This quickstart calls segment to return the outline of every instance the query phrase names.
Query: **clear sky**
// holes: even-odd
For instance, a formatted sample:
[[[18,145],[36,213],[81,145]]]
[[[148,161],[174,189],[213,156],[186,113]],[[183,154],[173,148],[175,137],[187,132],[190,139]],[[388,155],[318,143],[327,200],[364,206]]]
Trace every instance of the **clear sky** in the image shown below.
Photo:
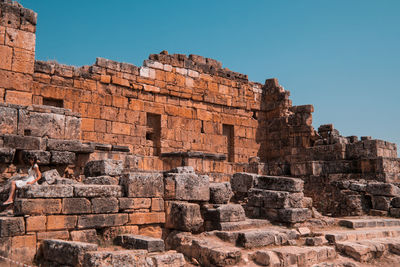
[[[56,60],[61,63],[78,66],[94,64],[96,57],[103,57],[140,66],[149,54],[166,50],[170,53],[196,54],[217,59],[231,70],[247,74],[251,80],[263,83],[267,78],[276,77],[285,88],[291,91],[291,98],[295,105],[313,104],[315,108],[313,124],[316,129],[320,124],[331,123],[344,135],[370,136],[400,144],[400,83],[400,0],[200,0],[176,0],[88,1],[20,0],[22,4],[38,13],[36,58],[40,60]]]

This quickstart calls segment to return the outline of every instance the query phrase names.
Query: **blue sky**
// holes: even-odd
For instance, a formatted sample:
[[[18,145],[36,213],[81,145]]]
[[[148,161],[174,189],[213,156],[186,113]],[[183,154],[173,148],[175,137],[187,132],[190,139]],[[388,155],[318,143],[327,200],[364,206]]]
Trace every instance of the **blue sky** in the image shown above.
[[[320,124],[331,123],[344,135],[370,136],[400,144],[400,104],[400,0],[278,0],[274,1],[264,0],[212,0],[192,1],[188,0],[130,1],[80,1],[20,0],[22,4],[38,13],[37,43],[36,58],[42,60],[56,60],[62,63],[76,66],[93,64],[97,56],[140,65],[149,54],[167,50],[171,53],[196,54],[217,59],[231,70],[247,74],[252,81],[263,82],[268,78],[276,77],[285,88],[291,91],[291,98],[295,105],[313,104],[315,108],[313,124],[317,129]]]

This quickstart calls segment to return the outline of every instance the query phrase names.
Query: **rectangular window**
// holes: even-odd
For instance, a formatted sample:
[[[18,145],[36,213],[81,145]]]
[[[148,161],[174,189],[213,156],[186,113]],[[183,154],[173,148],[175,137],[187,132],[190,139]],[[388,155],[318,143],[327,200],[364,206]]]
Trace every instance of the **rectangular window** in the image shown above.
[[[64,107],[63,102],[63,100],[61,99],[45,98],[43,98],[43,105],[52,106],[62,108]]]
[[[234,162],[234,127],[233,125],[223,124],[223,134],[226,138],[227,154],[227,156],[228,162]]]
[[[160,155],[161,147],[161,139],[160,141],[161,133],[161,115],[158,114],[148,113],[146,115],[147,120],[146,125],[147,126],[146,131],[146,140],[149,141],[153,149],[153,155],[156,156]]]

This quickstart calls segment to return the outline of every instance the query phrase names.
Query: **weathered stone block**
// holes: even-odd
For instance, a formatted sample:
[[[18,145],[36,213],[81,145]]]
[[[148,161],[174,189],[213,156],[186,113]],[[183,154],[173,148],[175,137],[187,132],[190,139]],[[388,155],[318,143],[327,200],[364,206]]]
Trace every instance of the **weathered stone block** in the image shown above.
[[[209,221],[226,222],[235,222],[244,221],[245,219],[245,214],[244,210],[242,206],[238,204],[219,204],[221,205],[215,204],[217,205],[208,205],[203,208],[205,208],[204,213],[204,219]]]
[[[389,211],[390,207],[391,199],[390,197],[380,196],[372,196],[372,205],[373,209],[387,211]]]
[[[164,199],[160,198],[152,198],[151,201],[151,211],[164,211]]]
[[[58,231],[42,232],[38,232],[37,235],[38,242],[39,241],[47,239],[54,239],[65,240],[69,240],[70,238],[69,232],[66,230],[62,230]]]
[[[18,132],[19,135],[23,135],[26,130],[30,130],[30,135],[39,137],[58,138],[64,138],[65,126],[65,116],[60,114],[51,113],[43,112],[34,112],[27,109],[19,109]]]
[[[120,210],[142,209],[149,209],[151,206],[152,205],[151,200],[150,198],[119,198],[119,206]]]
[[[47,145],[49,150],[58,151],[65,151],[79,153],[91,153],[95,150],[90,146],[85,144],[83,144],[78,140],[67,140],[49,139]]]
[[[17,236],[11,237],[11,248],[9,252],[12,256],[11,258],[20,262],[25,262],[27,263],[32,262],[36,253],[36,248],[37,240],[35,235],[33,234],[25,234],[27,235]]]
[[[288,209],[279,209],[278,211],[278,215],[279,221],[292,223],[303,222],[310,218],[311,218],[311,212],[309,209],[299,208],[292,208]]]
[[[77,197],[119,197],[122,195],[122,191],[121,186],[115,185],[80,185],[76,184],[78,185],[73,185],[74,189],[74,196]]]
[[[280,259],[279,258],[277,254],[272,251],[266,250],[259,250],[261,251],[257,251],[251,255],[251,258],[258,264],[264,266],[276,267],[280,267],[281,265]]]
[[[78,217],[78,221],[77,225],[78,229],[89,228],[101,228],[106,227],[123,225],[127,223],[128,221],[128,214],[122,213],[118,214],[106,214],[86,215],[82,215]]]
[[[203,224],[203,220],[201,216],[200,210],[200,206],[197,204],[184,202],[174,201],[167,201],[166,204],[166,214],[165,212],[166,220],[165,227],[171,229],[194,232],[199,231]]]
[[[61,151],[51,151],[51,163],[57,165],[67,165],[74,164],[76,160],[76,156],[75,153],[71,152]]]
[[[86,252],[84,258],[84,262],[83,266],[88,267],[93,267],[114,266],[142,266],[144,267],[149,266],[146,257],[147,251],[143,250],[122,250],[120,251],[96,251]],[[164,266],[162,265],[156,265],[159,266]]]
[[[88,162],[85,166],[84,171],[86,177],[99,176],[105,175],[112,176],[117,176],[122,174],[123,166],[123,165],[122,161],[116,160],[107,159],[105,160],[100,160],[92,161]]]
[[[0,237],[7,237],[12,236],[21,235],[25,234],[25,225],[24,218],[22,217],[0,217]]]
[[[114,243],[128,249],[144,249],[150,252],[160,252],[164,251],[165,247],[164,246],[164,241],[161,239],[154,238],[145,236],[135,235],[130,235],[126,234],[124,235],[120,235],[115,238]]]
[[[90,184],[107,185],[118,185],[119,183],[119,179],[115,177],[107,176],[99,176],[97,177],[88,177],[84,179],[83,178],[83,183],[86,184]]]
[[[0,134],[17,134],[18,115],[17,110],[18,109],[10,107],[4,106],[0,106]]]
[[[46,225],[47,217],[45,216],[30,216],[26,218],[26,232],[46,231]]]
[[[165,186],[165,199],[174,200],[185,200],[190,201],[194,200],[201,201],[208,201],[210,196],[209,183],[209,177],[202,175],[199,176],[194,174],[188,173],[168,173],[164,180]]]
[[[231,181],[232,190],[235,192],[244,193],[246,193],[254,186],[256,182],[257,174],[247,173],[236,173],[232,176]]]
[[[73,187],[69,185],[29,185],[23,187],[18,190],[18,197],[23,198],[65,198],[72,197],[73,195]]]
[[[15,152],[17,150],[10,148],[0,148],[0,163],[12,163],[14,158]]]
[[[75,140],[80,138],[81,126],[81,118],[74,116],[65,116],[65,139],[71,139]]]
[[[95,198],[91,199],[92,208],[92,212],[95,213],[114,213],[118,212],[119,208],[118,207],[118,202],[117,198],[113,197],[109,197],[107,198]]]
[[[55,215],[51,216],[47,216],[47,230],[49,231],[54,230],[58,230],[73,229],[76,227],[77,217],[77,216],[56,215]]]
[[[122,226],[119,226],[103,228],[101,232],[101,236],[106,240],[112,240],[119,235],[124,234],[132,234],[136,235],[139,234],[139,227],[136,225],[126,225]]]
[[[138,225],[149,224],[156,224],[165,223],[165,213],[163,212],[136,212],[134,213],[130,213],[129,216],[129,223],[132,224]]]
[[[131,197],[141,197],[139,198],[148,197],[163,197],[164,193],[164,189],[163,178],[162,174],[158,173],[129,173],[123,175],[121,179],[121,185],[123,186],[126,196]]]
[[[222,183],[210,183],[210,203],[217,204],[227,204],[232,196],[233,196],[233,194],[230,183],[229,182],[226,182]]]
[[[170,251],[172,252],[167,252],[162,254],[154,255],[150,257],[153,262],[154,262],[156,266],[175,267],[182,267],[186,266],[186,262],[183,254]]]
[[[392,184],[388,183],[379,183],[375,182],[373,183],[369,183],[367,186],[366,190],[369,194],[373,195],[388,196],[400,196],[400,188]]]
[[[296,178],[283,177],[265,176],[259,176],[257,177],[256,186],[257,188],[262,189],[281,191],[296,192],[302,192],[304,187],[304,183],[303,180]]]
[[[74,241],[84,242],[93,243],[97,243],[97,233],[95,229],[87,229],[89,230],[72,231],[70,232],[71,240]]]
[[[248,193],[249,197],[248,204],[250,206],[262,207],[267,208],[292,208],[290,207],[298,208],[302,207],[302,200],[305,194],[301,193],[293,193],[282,191],[276,191],[257,189],[253,188]]]
[[[3,139],[5,148],[6,147],[13,148],[21,150],[45,150],[46,148],[46,144],[45,140],[39,137],[28,136],[8,135],[4,135]]]
[[[48,184],[50,185],[56,183],[56,180],[60,178],[62,178],[61,177],[56,169],[51,169],[53,170],[46,171],[42,173],[42,177],[41,180],[42,180]]]
[[[393,198],[391,202],[391,206],[395,208],[400,208],[400,197],[396,197],[394,198]]]
[[[67,198],[62,200],[62,213],[65,214],[78,214],[91,213],[91,204],[89,200],[85,198]]]
[[[19,199],[14,202],[14,214],[17,215],[32,215],[53,214],[57,214],[61,213],[61,199]]]
[[[393,217],[400,218],[400,208],[390,208],[390,215]]]
[[[89,251],[96,251],[98,246],[94,244],[79,242],[72,241],[50,240],[43,240],[43,255],[44,259],[62,264],[74,266],[82,266],[85,253]]]
[[[50,163],[50,161],[51,153],[47,151],[35,150],[26,150],[22,151],[22,158],[24,162],[29,163],[28,158],[32,156],[35,156],[40,164],[42,165],[46,165]]]

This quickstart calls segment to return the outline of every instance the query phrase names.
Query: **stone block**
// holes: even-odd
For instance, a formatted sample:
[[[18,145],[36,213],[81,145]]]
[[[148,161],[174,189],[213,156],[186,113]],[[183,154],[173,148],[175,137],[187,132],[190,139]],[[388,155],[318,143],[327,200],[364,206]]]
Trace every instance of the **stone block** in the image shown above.
[[[152,198],[151,201],[151,211],[164,211],[164,199],[160,198]]]
[[[389,211],[390,207],[391,201],[392,198],[383,196],[371,196],[372,204],[373,209],[378,210]]]
[[[82,144],[79,140],[67,140],[49,139],[47,145],[49,150],[58,151],[65,151],[79,153],[84,154],[88,153],[92,153],[94,150],[92,147],[86,144]]]
[[[303,222],[310,218],[311,218],[311,212],[309,209],[299,208],[290,208],[288,209],[279,209],[278,211],[278,215],[279,221],[284,222],[292,223]]]
[[[23,135],[25,131],[29,131],[31,136],[35,136],[43,138],[45,137],[50,138],[64,138],[65,126],[65,115],[52,113],[42,112],[34,112],[27,109],[19,109],[18,131],[18,135]]]
[[[118,160],[115,160],[107,159],[105,160],[100,160],[90,161],[86,164],[84,169],[84,173],[86,177],[100,176],[104,175],[113,176],[118,176],[122,174],[123,169],[123,165],[122,161]]]
[[[394,197],[391,202],[391,206],[395,208],[400,208],[400,197]]]
[[[65,198],[72,197],[73,195],[73,187],[70,185],[29,185],[18,189],[18,197],[21,198]]]
[[[77,227],[78,229],[91,228],[99,228],[115,226],[123,225],[127,223],[128,221],[128,215],[124,213],[121,213],[117,214],[104,214],[86,215],[82,215],[78,216],[78,220]]]
[[[103,228],[101,232],[101,235],[104,240],[112,240],[119,235],[124,234],[132,234],[136,235],[139,234],[139,227],[136,225],[126,225],[122,226],[119,226]]]
[[[72,241],[50,240],[44,240],[42,246],[43,256],[45,260],[56,262],[61,265],[82,266],[85,253],[89,251],[96,251],[98,246],[94,244]]]
[[[77,220],[77,216],[65,215],[54,215],[52,216],[47,216],[47,231],[57,230],[74,229],[76,225]]]
[[[166,213],[165,211],[166,220],[165,227],[170,229],[174,229],[184,231],[195,232],[200,230],[203,224],[203,220],[201,216],[200,210],[200,206],[197,204],[184,202],[174,201],[166,201]]]
[[[76,156],[75,153],[71,152],[61,151],[51,151],[51,163],[57,165],[69,165],[74,164],[76,160]]]
[[[154,238],[146,236],[134,235],[130,235],[126,234],[124,235],[120,235],[115,238],[114,243],[128,249],[144,249],[148,251],[149,252],[161,252],[165,250],[164,241],[161,239]]]
[[[256,182],[257,174],[247,173],[236,173],[232,176],[231,181],[231,185],[233,192],[246,193],[247,193],[249,189],[253,188]]]
[[[91,203],[88,199],[84,198],[67,198],[62,200],[62,213],[65,214],[80,214],[91,213]]]
[[[25,225],[24,218],[22,217],[0,217],[0,237],[7,237],[20,235],[24,235],[25,233]]]
[[[29,163],[28,159],[32,156],[36,157],[38,161],[38,164],[43,165],[48,165],[50,162],[51,153],[47,151],[37,150],[26,150],[22,151],[22,158],[24,162]]]
[[[391,216],[396,218],[400,218],[400,208],[390,208],[390,214]]]
[[[136,212],[134,213],[130,213],[129,216],[129,223],[132,224],[138,225],[149,224],[158,224],[165,223],[165,213],[163,212]]]
[[[96,177],[90,177],[84,178],[82,182],[85,184],[89,184],[106,185],[117,185],[119,184],[119,180],[117,177],[105,176],[100,176]]]
[[[199,175],[188,173],[168,173],[164,180],[165,186],[165,199],[172,200],[200,201],[208,201],[210,196],[209,183],[209,177],[204,175]]]
[[[122,194],[121,186],[115,185],[84,185],[76,184],[78,185],[73,185],[74,189],[74,196],[77,197],[120,197]]]
[[[117,213],[119,209],[118,205],[118,201],[117,198],[113,197],[110,197],[106,198],[95,198],[91,199],[92,208],[92,212],[95,213]]]
[[[75,140],[80,138],[81,126],[81,118],[74,116],[65,116],[65,139],[71,139]]]
[[[56,169],[51,169],[53,170],[46,171],[42,173],[42,178],[40,179],[44,182],[45,182],[50,185],[53,184],[55,184],[57,179],[61,178],[61,177]]]
[[[147,236],[157,238],[162,238],[163,236],[164,228],[159,225],[141,225],[139,229],[139,235]]]
[[[158,173],[127,173],[122,176],[121,181],[121,185],[123,186],[126,196],[131,197],[137,197],[141,198],[152,197],[164,197],[164,189],[163,178],[162,174]]]
[[[153,256],[147,257],[149,258],[154,262],[156,266],[175,267],[182,267],[186,266],[186,262],[183,254],[174,252],[172,251],[168,251],[168,252],[161,254],[151,255]]]
[[[235,222],[244,221],[245,219],[245,214],[244,210],[242,206],[238,204],[217,204],[215,205],[208,205],[203,208],[205,208],[204,213],[204,219],[208,221],[225,222]]]
[[[71,240],[74,241],[84,242],[91,243],[97,243],[98,239],[97,238],[97,231],[94,229],[87,229],[89,230],[71,231],[70,234]]]
[[[47,239],[54,239],[65,240],[69,240],[70,238],[69,232],[66,230],[62,230],[58,231],[42,232],[38,232],[37,235],[38,242],[39,241]]]
[[[368,184],[366,190],[369,194],[373,195],[388,196],[400,196],[400,188],[390,183],[385,183],[373,182]]]
[[[0,106],[0,133],[1,135],[6,134],[17,134],[18,116],[17,109],[15,108],[4,106]]]
[[[192,250],[195,251],[194,255],[198,255],[197,259],[199,259],[201,266],[233,266],[238,265],[241,259],[241,252],[239,248],[234,247],[230,246],[222,247],[217,243],[207,240],[193,240],[192,245]]]
[[[302,207],[302,201],[304,196],[303,193],[293,193],[282,191],[276,191],[257,189],[254,188],[249,190],[248,197],[249,195],[248,201],[248,205],[251,206],[261,207],[268,208],[298,208]]]
[[[119,198],[119,206],[120,210],[124,210],[141,209],[149,209],[151,206],[152,205],[151,200],[150,198]]]
[[[17,215],[40,215],[53,214],[57,214],[61,213],[61,199],[17,199],[14,203],[14,214]]]
[[[39,137],[28,136],[8,135],[4,135],[3,140],[5,148],[6,147],[13,148],[21,150],[46,150],[46,144],[45,140]]]
[[[12,163],[14,158],[15,152],[17,150],[10,148],[0,148],[0,163],[4,163],[9,164],[7,163]]]
[[[36,248],[37,240],[35,235],[33,234],[27,234],[27,235],[11,237],[11,248],[9,252],[12,255],[11,258],[19,262],[29,263],[33,261],[36,253]]]
[[[257,179],[256,183],[256,187],[260,189],[273,190],[279,191],[296,192],[302,192],[304,187],[304,183],[303,180],[296,178],[283,177],[267,176],[258,176]]]
[[[144,267],[149,266],[148,262],[146,258],[147,251],[143,250],[121,250],[119,251],[94,251],[86,252],[84,256],[84,261],[83,266],[87,267],[122,266],[142,266]],[[168,265],[155,265],[158,266],[170,266]]]
[[[281,263],[279,258],[277,254],[272,251],[266,250],[259,250],[261,251],[257,251],[251,255],[251,258],[258,264],[262,266],[279,267],[281,266]]]
[[[27,232],[46,231],[46,225],[47,217],[45,216],[30,216],[26,218],[26,232]]]
[[[217,204],[227,204],[232,196],[233,196],[233,194],[230,183],[229,182],[226,182],[222,183],[210,183],[210,203]]]

